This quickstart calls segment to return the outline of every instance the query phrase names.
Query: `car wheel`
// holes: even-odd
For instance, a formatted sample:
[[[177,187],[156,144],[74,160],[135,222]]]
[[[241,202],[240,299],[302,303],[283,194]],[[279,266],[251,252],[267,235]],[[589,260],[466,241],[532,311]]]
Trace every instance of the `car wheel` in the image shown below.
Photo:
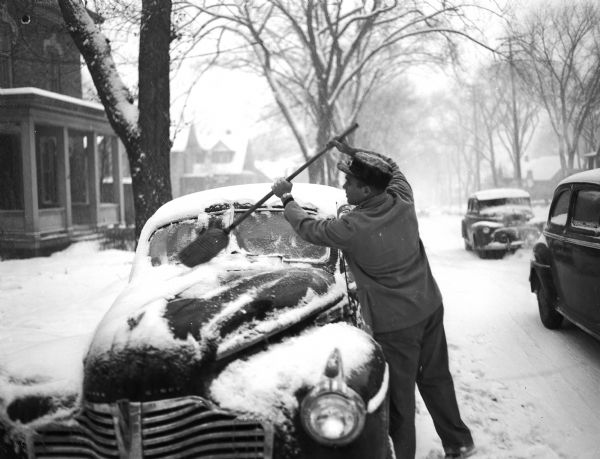
[[[471,245],[468,241],[469,240],[464,239],[464,247],[466,251],[472,251],[473,249]]]
[[[536,293],[540,318],[543,325],[549,329],[556,329],[560,328],[564,317],[556,311],[556,302],[547,291],[544,287],[540,285]]]

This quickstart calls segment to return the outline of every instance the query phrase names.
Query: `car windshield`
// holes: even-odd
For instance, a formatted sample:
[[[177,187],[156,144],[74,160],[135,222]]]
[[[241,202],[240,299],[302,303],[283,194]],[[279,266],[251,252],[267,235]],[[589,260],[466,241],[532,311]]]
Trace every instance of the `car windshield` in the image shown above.
[[[329,248],[315,245],[303,240],[295,233],[291,226],[285,219],[281,210],[257,210],[243,221],[232,231],[230,239],[230,247],[232,251],[237,251],[252,256],[277,256],[286,259],[295,259],[313,261],[322,261],[329,255]],[[198,218],[184,220],[172,223],[157,230],[151,237],[149,243],[149,252],[153,266],[178,263],[177,256],[180,250],[209,228],[222,228],[227,226],[231,220],[231,213],[224,212],[204,213]],[[235,216],[239,215],[246,209],[236,209]]]
[[[504,197],[506,198],[501,198],[485,200],[479,200],[479,206],[480,210],[494,207],[507,206],[525,206],[530,207],[530,197]]]

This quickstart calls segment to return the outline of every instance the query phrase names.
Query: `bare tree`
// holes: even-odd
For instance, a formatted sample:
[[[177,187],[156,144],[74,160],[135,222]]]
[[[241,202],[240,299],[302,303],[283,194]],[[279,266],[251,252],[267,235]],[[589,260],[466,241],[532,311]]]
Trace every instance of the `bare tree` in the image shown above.
[[[540,101],[548,115],[553,129],[559,141],[559,154],[562,168],[565,173],[580,165],[575,163],[581,136],[585,125],[600,97],[600,58],[598,51],[600,40],[600,6],[593,0],[584,0],[580,2],[563,2],[557,5],[544,5],[543,9],[533,12],[522,24],[515,24],[511,40],[518,54],[518,66],[519,74],[526,82],[529,89]]]
[[[517,76],[512,58],[511,46],[509,43],[509,51],[506,55],[506,60],[495,63],[488,68],[486,81],[489,88],[487,103],[496,107],[493,113],[496,124],[496,136],[500,141],[510,158],[513,165],[513,176],[517,186],[522,187],[522,175],[521,166],[522,160],[533,137],[538,120],[539,106],[535,99],[531,97],[522,79]]]
[[[123,82],[114,63],[110,43],[90,17],[83,3],[79,0],[58,0],[67,27],[86,63],[110,123],[124,145],[127,152],[131,174],[135,212],[136,238],[145,222],[161,205],[171,199],[170,168],[170,152],[171,144],[169,134],[170,123],[169,46],[171,39],[171,0],[142,0],[139,28],[139,103],[136,107],[133,95]]]
[[[356,119],[375,86],[401,73],[413,64],[447,59],[454,51],[449,36],[455,34],[469,36],[455,25],[464,26],[464,13],[459,5],[448,1],[433,2],[420,0],[409,2],[375,0],[371,2],[347,1],[318,1],[266,0],[259,2],[243,2],[207,1],[193,14],[194,2],[188,2],[189,23],[195,22],[214,31],[219,51],[227,36],[229,48],[236,51],[229,55],[229,63],[252,69],[264,77],[305,158],[311,155],[312,146],[322,146],[331,136]],[[323,162],[314,163],[309,170],[310,181],[336,183],[338,174],[334,166],[336,158],[330,154],[323,170]],[[314,130],[302,124],[302,119],[307,119]]]

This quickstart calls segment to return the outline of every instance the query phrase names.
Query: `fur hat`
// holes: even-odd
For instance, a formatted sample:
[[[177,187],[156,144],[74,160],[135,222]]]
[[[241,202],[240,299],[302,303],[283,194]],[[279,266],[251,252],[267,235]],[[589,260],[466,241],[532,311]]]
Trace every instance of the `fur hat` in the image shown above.
[[[393,176],[391,167],[387,162],[380,157],[374,154],[362,151],[359,151],[352,155],[350,159],[338,162],[337,168],[346,174],[354,177],[367,185],[373,186],[380,189],[385,189]]]

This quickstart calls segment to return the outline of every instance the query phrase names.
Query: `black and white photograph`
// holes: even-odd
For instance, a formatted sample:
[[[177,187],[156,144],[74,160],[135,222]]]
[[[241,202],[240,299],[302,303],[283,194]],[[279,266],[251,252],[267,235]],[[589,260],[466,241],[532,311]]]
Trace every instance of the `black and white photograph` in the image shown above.
[[[597,0],[0,0],[0,459],[599,459],[600,455],[600,5]]]

